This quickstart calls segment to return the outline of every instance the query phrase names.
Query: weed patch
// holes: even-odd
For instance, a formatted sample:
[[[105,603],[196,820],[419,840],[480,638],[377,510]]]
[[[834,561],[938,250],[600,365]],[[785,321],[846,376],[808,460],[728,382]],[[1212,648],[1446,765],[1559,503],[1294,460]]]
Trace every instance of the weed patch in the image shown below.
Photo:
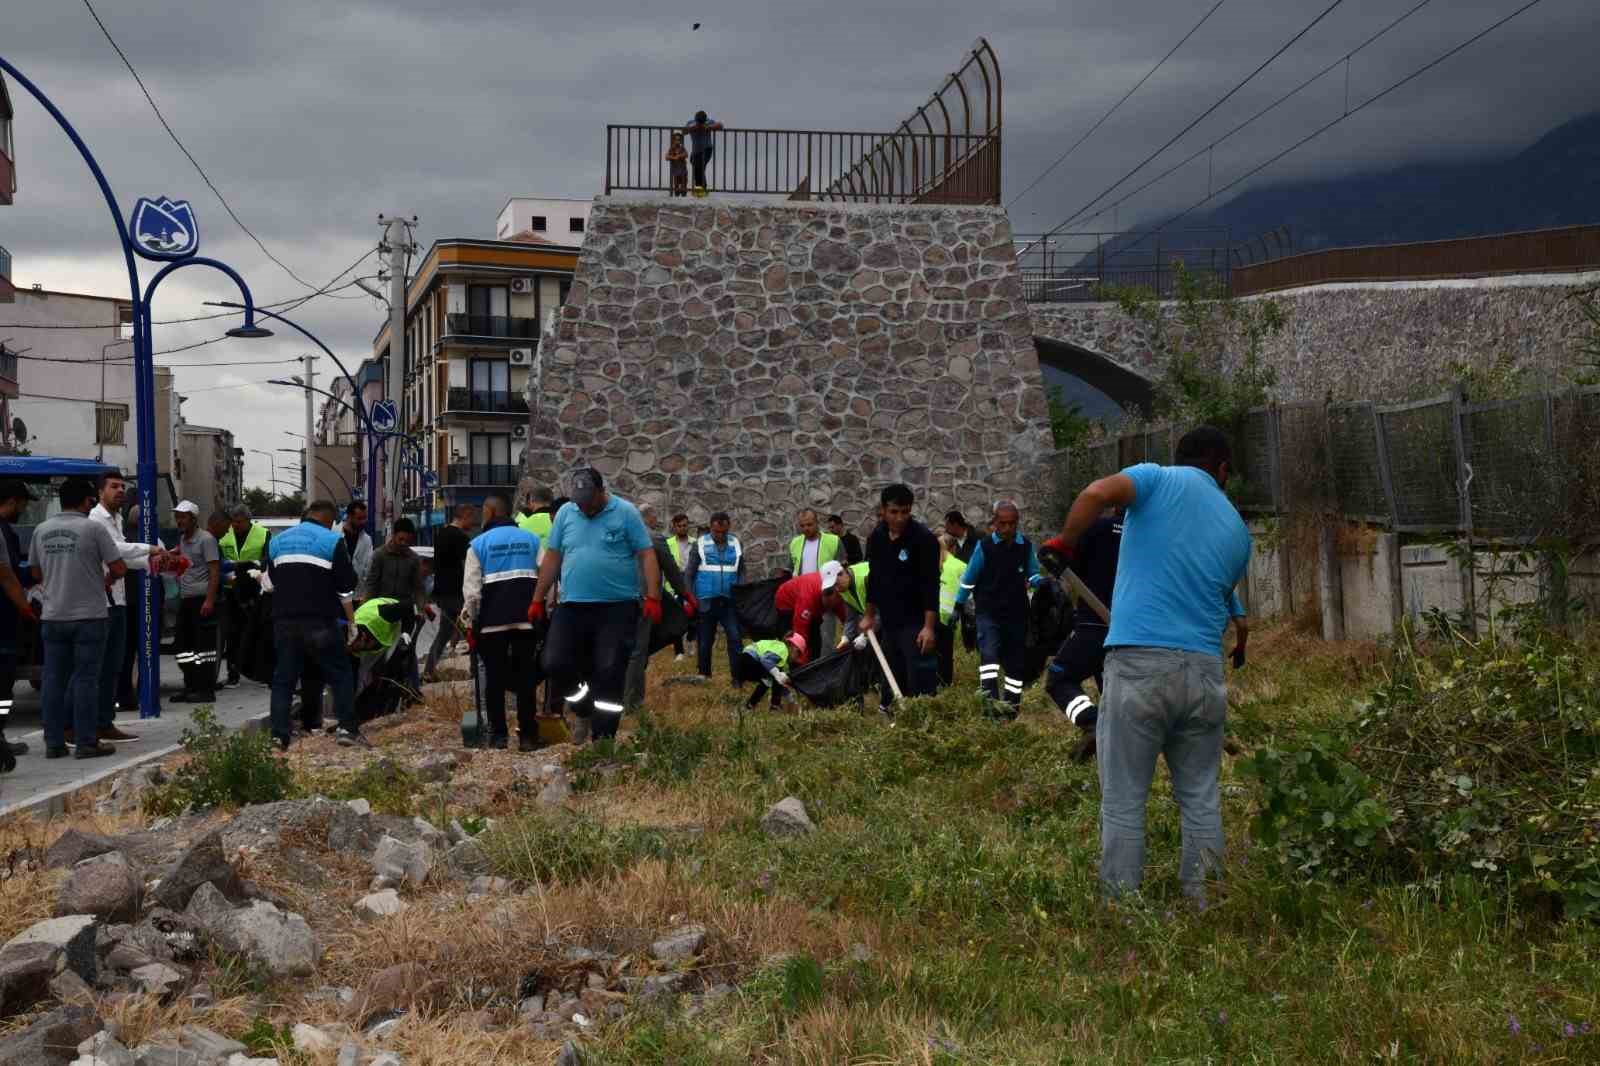
[[[271,737],[266,731],[250,729],[228,732],[216,719],[212,708],[201,706],[193,712],[192,725],[184,730],[180,740],[189,759],[175,771],[170,782],[149,789],[142,804],[147,813],[158,815],[177,815],[189,810],[205,810],[217,807],[233,808],[278,801],[289,795],[293,775],[287,764],[276,755]]]
[[[495,870],[501,876],[530,883],[569,883],[615,876],[644,860],[670,858],[676,848],[663,832],[632,825],[611,825],[592,817],[576,818],[531,813],[504,820],[477,837]]]

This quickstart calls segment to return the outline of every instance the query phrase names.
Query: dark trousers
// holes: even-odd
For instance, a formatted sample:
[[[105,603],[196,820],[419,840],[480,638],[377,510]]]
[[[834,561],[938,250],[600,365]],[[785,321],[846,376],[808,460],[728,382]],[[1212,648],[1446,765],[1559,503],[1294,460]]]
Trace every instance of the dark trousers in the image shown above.
[[[5,747],[5,728],[13,706],[13,692],[18,671],[20,651],[16,636],[12,634],[0,636],[0,770],[7,770],[14,766],[14,759]]]
[[[427,652],[424,673],[430,677],[434,674],[439,660],[446,648],[459,633],[458,621],[463,605],[463,597],[460,592],[452,593],[434,594],[433,602],[437,610],[437,629],[432,643]]]
[[[484,670],[482,696],[492,738],[506,738],[508,734],[506,698],[508,692],[515,695],[519,738],[537,739],[535,690],[540,677],[535,638],[531,629],[517,629],[483,634],[477,638],[477,651]]]
[[[936,626],[936,650],[938,683],[942,689],[953,685],[954,671],[955,619],[949,624],[941,623]]]
[[[273,629],[277,657],[274,670],[271,695],[271,728],[274,736],[286,740],[291,736],[290,714],[295,689],[299,686],[306,663],[314,661],[324,683],[332,689],[336,719],[342,729],[355,733],[357,726],[353,712],[353,675],[351,663],[340,628],[332,619],[275,619]]]
[[[563,603],[554,610],[545,644],[543,666],[552,686],[575,716],[591,719],[591,735],[595,740],[615,736],[622,716],[626,666],[632,654],[640,613],[639,602],[633,600],[607,603]]]
[[[1067,639],[1063,643],[1048,667],[1046,675],[1046,690],[1056,704],[1075,725],[1092,732],[1098,716],[1097,707],[1081,687],[1084,681],[1093,676],[1099,691],[1104,692],[1103,674],[1105,658],[1104,641],[1108,631],[1105,625],[1078,621]]]
[[[140,637],[140,584],[138,572],[131,571],[124,579],[124,588],[126,604],[125,633],[116,690],[117,702],[121,709],[131,711],[139,709],[135,683],[136,667]]]
[[[735,680],[754,682],[755,687],[745,705],[747,709],[755,707],[771,685],[770,705],[773,710],[778,709],[787,691],[785,687],[777,683],[756,656],[749,654],[739,654],[735,670]]]
[[[108,606],[108,625],[106,646],[103,654],[99,682],[98,705],[98,725],[102,730],[114,728],[119,699],[118,686],[120,669],[124,656],[124,647],[128,643],[129,615],[130,607],[114,605]]]
[[[1025,618],[994,617],[980,612],[977,619],[980,685],[985,695],[992,699],[1000,699],[1003,690],[1005,701],[1015,706],[1020,705],[1024,682],[1027,622]]]
[[[97,742],[99,681],[108,624],[104,618],[88,621],[42,622],[40,628],[44,651],[44,665],[42,691],[43,731],[47,748],[59,748],[65,745],[64,730],[71,725],[77,745],[93,745]]]
[[[219,658],[218,627],[214,611],[211,617],[202,617],[203,596],[192,596],[181,599],[177,626],[176,657],[184,678],[184,693],[203,701],[214,699]]]
[[[923,653],[917,646],[917,636],[922,627],[920,622],[912,621],[891,626],[884,624],[880,618],[876,632],[883,651],[903,695],[907,697],[931,695],[937,690],[937,656],[933,652]]]
[[[712,677],[712,656],[718,625],[723,631],[727,640],[727,649],[731,675],[737,675],[736,663],[741,651],[741,635],[734,602],[731,598],[719,596],[700,601],[699,610],[696,616],[698,673],[707,678]]]
[[[707,187],[707,169],[714,155],[715,149],[713,145],[704,149],[692,152],[690,158],[693,170],[694,180],[694,186],[702,188]]]
[[[222,644],[229,683],[237,683],[241,676],[241,654],[248,613],[247,605],[240,602],[234,592],[230,592],[223,597],[222,622]],[[252,580],[247,577],[239,580]]]

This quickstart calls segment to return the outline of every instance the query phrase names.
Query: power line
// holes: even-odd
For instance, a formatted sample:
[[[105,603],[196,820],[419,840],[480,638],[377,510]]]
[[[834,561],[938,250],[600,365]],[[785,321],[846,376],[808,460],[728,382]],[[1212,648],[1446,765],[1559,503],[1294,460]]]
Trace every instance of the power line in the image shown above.
[[[1353,49],[1221,136],[1139,186],[1084,218],[1072,221],[1090,221],[1115,208],[1201,157],[1291,99],[1341,65],[1348,67],[1349,61],[1356,55],[1396,28],[1433,1],[1420,1]],[[1348,96],[1345,104],[1348,114]]]
[[[1537,5],[1544,0],[1528,0],[1528,2],[1425,65],[1390,85],[1359,105],[1338,116],[1240,176],[1154,227],[1152,231],[1158,231],[1187,215],[1217,196],[1237,186],[1373,104],[1384,98],[1477,42]]]
[[[1084,133],[1053,162],[1009,202],[1005,205],[1007,210],[1034,188],[1059,166],[1091,136],[1177,52],[1193,37],[1227,0],[1218,0],[1206,14],[1130,89]]]
[[[1318,16],[1295,34],[1242,80],[1155,151],[1058,225],[1036,239],[1037,243],[1061,231],[1133,176],[1222,106],[1276,60],[1310,32],[1342,4],[1344,0],[1334,0]]]
[[[174,143],[191,163],[207,186],[215,195],[230,217],[267,257],[298,283],[309,289],[315,287],[299,276],[286,264],[275,256],[242,220],[223,194],[206,173],[196,158],[183,143],[167,120],[137,71],[111,34],[89,0],[83,0],[85,6],[107,40],[134,79],[162,126]]]

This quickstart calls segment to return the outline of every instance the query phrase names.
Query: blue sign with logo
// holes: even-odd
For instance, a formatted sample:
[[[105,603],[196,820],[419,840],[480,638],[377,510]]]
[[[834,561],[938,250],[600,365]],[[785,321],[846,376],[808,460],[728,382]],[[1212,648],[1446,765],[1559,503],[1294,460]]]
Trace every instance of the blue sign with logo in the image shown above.
[[[435,490],[438,486],[439,480],[437,475],[432,471],[424,471],[422,474],[422,483],[425,489],[430,491]]]
[[[390,432],[398,425],[398,412],[395,404],[392,400],[387,399],[379,401],[371,407],[370,418],[373,428],[381,432]]]
[[[130,225],[133,243],[140,255],[157,260],[178,260],[194,255],[199,247],[198,223],[188,201],[176,201],[166,197],[157,199],[140,198],[134,207]]]

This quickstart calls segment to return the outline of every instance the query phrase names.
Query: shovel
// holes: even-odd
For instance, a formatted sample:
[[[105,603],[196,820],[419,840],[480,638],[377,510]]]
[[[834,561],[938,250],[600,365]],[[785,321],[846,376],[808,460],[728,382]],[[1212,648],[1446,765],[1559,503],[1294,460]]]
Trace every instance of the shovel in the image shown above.
[[[473,682],[473,703],[471,709],[462,716],[460,724],[463,748],[483,748],[487,739],[484,734],[481,707],[481,690],[480,667],[475,638],[469,634],[469,661]]]

